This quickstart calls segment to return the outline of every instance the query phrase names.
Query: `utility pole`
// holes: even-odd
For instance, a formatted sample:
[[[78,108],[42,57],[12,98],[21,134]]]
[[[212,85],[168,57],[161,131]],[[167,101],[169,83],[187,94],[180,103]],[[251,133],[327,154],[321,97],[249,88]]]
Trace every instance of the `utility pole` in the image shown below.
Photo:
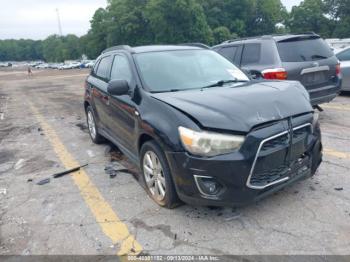
[[[61,20],[60,19],[59,10],[60,9],[56,8],[57,18],[58,23],[59,35],[62,36],[63,36],[62,31]]]

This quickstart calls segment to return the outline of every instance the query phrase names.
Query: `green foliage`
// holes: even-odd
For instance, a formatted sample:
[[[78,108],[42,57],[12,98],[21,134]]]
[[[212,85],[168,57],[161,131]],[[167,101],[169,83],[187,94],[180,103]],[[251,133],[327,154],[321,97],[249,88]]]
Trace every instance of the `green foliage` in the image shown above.
[[[216,28],[213,31],[214,44],[218,44],[226,40],[233,38],[235,38],[228,28],[224,26],[220,26]]]
[[[328,19],[324,15],[325,8],[324,1],[320,0],[304,0],[299,6],[293,7],[291,12],[290,17],[288,24],[292,32],[296,33],[309,32],[313,31],[318,33],[324,36],[329,36],[329,26]]]
[[[212,41],[211,29],[207,23],[205,15],[202,7],[196,0],[175,0],[171,1],[167,0],[150,0],[146,7],[146,16],[149,23],[150,32],[153,32],[152,37],[153,43],[168,43],[172,44],[190,42],[202,42],[207,43]]]
[[[280,0],[108,0],[107,8],[101,8],[96,11],[91,21],[91,28],[87,34],[79,38],[73,35],[61,36],[53,35],[42,41],[24,40],[0,40],[0,60],[27,60],[44,59],[51,62],[55,61],[59,62],[69,59],[78,59],[83,53],[91,58],[95,58],[106,48],[113,45],[126,44],[133,46],[148,44],[173,44],[191,42],[201,42],[211,45],[219,43],[225,40],[240,37],[279,33],[296,33],[312,31],[320,34],[324,37],[350,37],[350,0],[304,0],[289,13],[285,9]]]

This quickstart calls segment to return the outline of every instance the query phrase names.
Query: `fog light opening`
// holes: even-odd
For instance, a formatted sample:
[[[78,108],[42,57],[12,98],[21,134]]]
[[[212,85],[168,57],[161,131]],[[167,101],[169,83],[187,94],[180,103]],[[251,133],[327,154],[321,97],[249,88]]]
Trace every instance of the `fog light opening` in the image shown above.
[[[220,192],[223,187],[222,186],[215,178],[208,176],[202,176],[194,175],[195,180],[197,187],[199,191],[203,196],[210,197],[214,197]]]

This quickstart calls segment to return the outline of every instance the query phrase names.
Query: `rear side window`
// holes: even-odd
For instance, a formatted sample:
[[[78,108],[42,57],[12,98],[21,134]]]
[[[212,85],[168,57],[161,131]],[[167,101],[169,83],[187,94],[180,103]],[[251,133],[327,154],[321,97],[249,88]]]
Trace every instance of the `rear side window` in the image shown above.
[[[308,39],[298,38],[294,39],[294,38],[290,40],[289,39],[283,41],[277,42],[278,51],[282,62],[296,62],[313,61],[317,60],[326,59],[334,55],[328,45],[320,38],[312,38]]]
[[[241,64],[242,66],[246,65],[255,64],[260,62],[261,46],[262,45],[257,43],[254,43],[250,44],[245,44],[244,47],[243,51]]]
[[[237,47],[235,46],[230,46],[228,47],[224,47],[219,50],[219,53],[227,59],[232,62],[233,62],[237,49]]]
[[[350,49],[347,50],[342,52],[336,55],[339,60],[342,61],[350,61]]]
[[[111,73],[111,77],[112,81],[114,79],[125,80],[130,84],[132,77],[132,73],[130,69],[129,62],[126,57],[120,55],[116,55],[114,59]]]
[[[101,59],[96,72],[96,75],[101,78],[105,79],[109,79],[109,75],[111,63],[111,56],[106,56]]]

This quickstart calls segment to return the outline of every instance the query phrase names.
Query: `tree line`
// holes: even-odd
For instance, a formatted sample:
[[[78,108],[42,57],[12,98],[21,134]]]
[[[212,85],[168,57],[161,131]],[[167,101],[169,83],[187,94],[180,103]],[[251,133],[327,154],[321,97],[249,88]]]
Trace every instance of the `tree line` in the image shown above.
[[[79,37],[72,35],[61,36],[55,35],[50,36],[44,40],[0,40],[0,61],[15,60],[35,60],[40,59],[52,62],[59,62],[69,59],[79,59],[83,53],[90,58],[94,58],[99,55],[102,50],[110,46],[121,44],[127,44],[134,46],[148,44],[171,44],[191,42],[200,42],[213,45],[229,39],[259,35],[281,33],[288,33],[315,32],[326,38],[332,37],[339,38],[350,37],[350,0],[305,0],[288,12],[280,0],[108,0],[107,7],[98,9],[90,22],[91,28],[86,35]]]

